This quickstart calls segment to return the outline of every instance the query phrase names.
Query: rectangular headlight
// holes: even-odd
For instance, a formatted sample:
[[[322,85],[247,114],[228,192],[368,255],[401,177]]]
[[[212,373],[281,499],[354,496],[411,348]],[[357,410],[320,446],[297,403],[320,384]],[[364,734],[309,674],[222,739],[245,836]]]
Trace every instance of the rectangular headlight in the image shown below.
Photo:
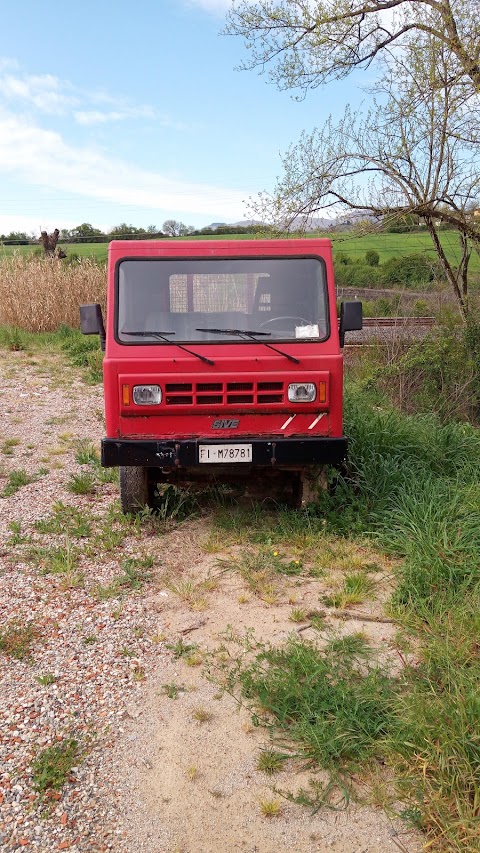
[[[291,402],[307,402],[309,403],[315,401],[316,397],[316,387],[314,383],[305,382],[307,383],[291,383],[288,387],[288,400]]]
[[[137,385],[133,387],[133,402],[138,405],[158,405],[162,399],[162,392],[160,386],[156,385]]]

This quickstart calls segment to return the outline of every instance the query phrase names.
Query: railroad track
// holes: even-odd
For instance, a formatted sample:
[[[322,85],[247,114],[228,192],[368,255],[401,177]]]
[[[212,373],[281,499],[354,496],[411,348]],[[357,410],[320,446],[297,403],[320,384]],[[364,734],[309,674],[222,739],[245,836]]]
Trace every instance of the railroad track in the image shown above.
[[[433,317],[418,317],[409,316],[405,317],[370,317],[362,319],[364,328],[368,327],[381,328],[402,328],[406,327],[411,328],[422,328],[433,327],[436,323],[436,319]]]
[[[395,340],[420,340],[428,334],[430,329],[436,325],[436,319],[432,317],[369,317],[363,319],[363,330],[349,333],[346,347],[360,348],[372,346],[387,345]]]

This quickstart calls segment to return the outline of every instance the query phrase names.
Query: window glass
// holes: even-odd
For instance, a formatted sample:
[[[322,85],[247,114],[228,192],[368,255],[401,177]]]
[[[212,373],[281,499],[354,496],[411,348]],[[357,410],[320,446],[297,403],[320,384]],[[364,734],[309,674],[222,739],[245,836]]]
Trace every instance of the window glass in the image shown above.
[[[324,263],[316,258],[209,259],[185,260],[162,258],[154,259],[125,260],[119,263],[117,294],[117,334],[120,341],[127,343],[159,343],[152,333],[163,334],[178,341],[240,340],[239,331],[263,332],[265,339],[287,340],[300,338],[318,340],[328,336],[328,313]],[[230,330],[230,335],[221,333]]]

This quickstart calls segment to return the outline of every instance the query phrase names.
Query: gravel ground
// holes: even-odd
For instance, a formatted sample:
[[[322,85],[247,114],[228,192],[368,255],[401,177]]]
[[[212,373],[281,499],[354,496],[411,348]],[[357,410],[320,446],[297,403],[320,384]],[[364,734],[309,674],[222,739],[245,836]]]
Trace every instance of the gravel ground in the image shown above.
[[[79,447],[98,442],[103,430],[101,388],[86,386],[77,373],[52,356],[38,361],[22,352],[2,354],[2,407],[0,419],[0,637],[7,640],[22,630],[20,658],[0,653],[0,849],[48,851],[74,848],[78,851],[122,850],[117,824],[116,779],[108,774],[109,756],[128,719],[142,700],[145,678],[164,653],[156,638],[159,633],[158,616],[146,610],[144,598],[109,586],[116,577],[122,577],[122,560],[139,558],[138,534],[111,515],[117,491],[116,483],[101,483],[98,466],[75,462]],[[78,742],[77,756],[66,774],[67,784],[43,799],[38,792],[38,775],[32,774],[32,762],[45,748],[56,745],[65,750],[72,738]],[[92,492],[81,496],[68,491],[72,476],[86,474],[93,480]],[[12,477],[23,471],[34,480],[10,494]],[[40,522],[53,517],[56,522],[44,533]],[[77,511],[77,530],[65,506]],[[91,527],[90,537],[82,536],[81,522]],[[108,553],[103,550],[113,537],[117,545]]]

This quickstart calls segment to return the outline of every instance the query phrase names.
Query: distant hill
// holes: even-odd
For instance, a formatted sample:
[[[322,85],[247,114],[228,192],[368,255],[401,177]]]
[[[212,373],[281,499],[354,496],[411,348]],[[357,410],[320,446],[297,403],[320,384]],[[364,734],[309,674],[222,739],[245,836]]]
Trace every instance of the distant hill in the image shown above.
[[[328,230],[335,227],[338,224],[336,219],[331,219],[315,217],[302,217],[298,216],[289,227],[287,231],[293,231],[300,230],[307,231]],[[269,224],[261,221],[252,219],[250,220],[243,220],[232,223],[213,223],[208,227],[215,230],[220,227],[245,227],[258,226],[259,228],[268,227]]]

